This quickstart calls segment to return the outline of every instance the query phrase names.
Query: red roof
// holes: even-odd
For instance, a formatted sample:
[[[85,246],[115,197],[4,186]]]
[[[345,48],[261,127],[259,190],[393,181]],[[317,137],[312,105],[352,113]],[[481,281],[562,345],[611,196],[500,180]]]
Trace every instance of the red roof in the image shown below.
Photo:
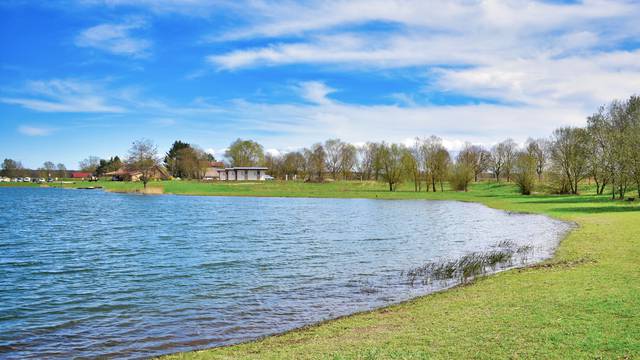
[[[218,161],[216,162],[211,162],[209,163],[210,167],[217,168],[224,168],[225,166],[224,162]]]
[[[72,172],[71,175],[72,178],[86,178],[91,176],[92,174],[89,172]]]

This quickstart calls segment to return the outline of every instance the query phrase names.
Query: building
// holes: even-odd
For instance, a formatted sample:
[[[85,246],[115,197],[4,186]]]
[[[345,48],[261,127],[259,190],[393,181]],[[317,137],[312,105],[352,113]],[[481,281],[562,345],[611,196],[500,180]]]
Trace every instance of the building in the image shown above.
[[[223,162],[210,162],[203,177],[203,180],[220,180],[220,171],[224,172],[225,168],[225,166]]]
[[[72,172],[71,173],[71,178],[83,180],[92,178],[92,173],[88,172],[74,171]]]
[[[222,181],[261,181],[265,180],[265,176],[268,169],[267,167],[233,167],[219,170],[219,179]]]
[[[123,167],[115,171],[106,173],[105,176],[111,176],[112,180],[117,181],[140,181],[142,176],[142,172],[138,170],[130,169]],[[156,165],[151,176],[151,180],[166,180],[170,179],[170,176],[164,167]]]

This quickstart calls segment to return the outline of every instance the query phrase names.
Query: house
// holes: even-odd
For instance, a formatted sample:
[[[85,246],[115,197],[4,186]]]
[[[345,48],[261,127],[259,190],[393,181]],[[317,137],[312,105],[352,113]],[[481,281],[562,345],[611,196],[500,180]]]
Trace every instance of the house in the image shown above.
[[[111,176],[112,180],[117,181],[140,181],[142,176],[142,172],[138,170],[132,169],[128,169],[123,167],[115,171],[106,173],[105,176]],[[165,168],[161,166],[155,166],[151,175],[151,180],[166,180],[170,179],[170,176]]]
[[[92,178],[92,173],[88,172],[74,171],[72,172],[71,173],[71,178],[83,180]]]
[[[203,177],[203,180],[218,180],[220,179],[220,175],[219,173],[224,170],[225,167],[223,162],[210,162]]]
[[[267,167],[234,167],[230,168],[226,168],[219,171],[219,179],[223,181],[261,181],[265,180],[265,176],[268,169]]]

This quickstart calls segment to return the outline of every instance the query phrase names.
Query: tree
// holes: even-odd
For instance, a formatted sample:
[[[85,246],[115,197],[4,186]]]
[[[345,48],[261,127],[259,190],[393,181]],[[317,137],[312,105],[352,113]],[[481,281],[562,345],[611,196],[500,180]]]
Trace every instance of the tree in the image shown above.
[[[526,150],[529,156],[533,157],[536,162],[536,172],[539,181],[542,181],[542,176],[545,169],[547,165],[549,148],[549,142],[545,139],[533,139],[529,138],[526,143]]]
[[[578,183],[586,177],[588,168],[586,158],[588,153],[586,133],[586,129],[571,127],[563,127],[554,131],[551,149],[551,156],[561,172],[561,176],[565,178],[569,186],[569,191],[573,194],[578,194]]]
[[[66,178],[67,176],[67,170],[65,165],[61,163],[58,163],[56,166],[57,173],[57,177],[62,178]]]
[[[96,156],[89,156],[88,158],[84,159],[79,162],[79,167],[81,171],[88,172],[94,174],[97,168],[100,164],[100,158]]]
[[[450,178],[450,182],[453,189],[457,191],[463,191],[467,192],[469,184],[473,181],[474,175],[473,167],[469,164],[464,162],[456,162],[453,166],[451,171]]]
[[[414,152],[409,149],[405,149],[403,153],[402,160],[403,168],[408,177],[413,181],[414,185],[414,192],[420,192],[421,177],[420,164],[422,163],[416,157]]]
[[[283,157],[278,154],[268,153],[265,154],[264,165],[269,168],[270,173],[272,177],[278,178],[282,178],[284,174],[283,165]]]
[[[444,187],[443,185],[448,176],[450,159],[450,154],[442,144],[442,140],[435,136],[431,136],[431,137],[422,141],[421,150],[425,173],[428,183],[430,182],[433,191],[436,192],[436,184],[439,183],[442,192]],[[427,190],[430,188],[427,185]]]
[[[298,151],[290,152],[285,154],[282,160],[282,171],[287,179],[296,177],[301,176],[305,173],[306,167],[304,155]]]
[[[368,142],[359,148],[358,149],[358,158],[357,167],[361,180],[369,180],[373,179],[377,181],[382,168],[380,162],[379,151],[380,145],[372,142]]]
[[[404,146],[397,144],[392,144],[388,145],[383,142],[380,147],[380,160],[382,165],[383,171],[382,175],[386,182],[388,183],[390,191],[396,191],[398,185],[402,179],[402,158],[406,150]]]
[[[474,181],[477,182],[480,174],[486,171],[490,166],[491,154],[486,150],[480,146],[466,143],[464,147],[458,155],[458,161],[466,164],[466,166],[473,168],[474,177]]]
[[[596,184],[596,194],[600,195],[604,193],[605,188],[610,180],[613,170],[611,160],[611,155],[609,150],[611,145],[610,140],[610,135],[606,121],[605,109],[602,106],[597,112],[588,118],[587,135],[587,163],[589,175],[593,179]]]
[[[185,174],[182,173],[181,162],[179,155],[180,151],[184,149],[191,148],[190,144],[179,140],[175,140],[170,149],[166,154],[164,158],[164,164],[170,174],[174,177],[185,177]]]
[[[355,146],[351,144],[344,143],[340,150],[340,169],[342,174],[342,178],[347,180],[351,179],[352,173],[357,161],[357,150]]]
[[[129,151],[129,155],[127,159],[127,165],[129,169],[139,171],[141,174],[140,180],[144,183],[142,184],[146,190],[147,184],[157,170],[160,163],[158,156],[156,144],[153,144],[150,140],[144,139],[134,141]]]
[[[316,143],[309,149],[305,149],[304,154],[306,162],[306,166],[308,170],[308,180],[322,182],[324,179],[324,174],[326,157],[326,153],[322,144]]]
[[[372,157],[370,151],[369,152],[370,142],[365,144],[357,148],[357,152],[356,171],[358,172],[361,182],[365,179],[369,180],[371,176],[372,168]]]
[[[18,161],[11,159],[5,158],[2,164],[2,175],[8,177],[12,178],[18,176],[18,172],[23,169],[23,168],[22,164]]]
[[[55,165],[54,163],[50,161],[46,161],[43,165],[43,169],[44,173],[47,178],[51,177],[53,173],[55,170]]]
[[[491,151],[491,155],[490,168],[496,178],[497,181],[500,182],[500,177],[503,173],[509,182],[510,181],[512,169],[514,164],[516,149],[517,151],[517,144],[512,139],[508,139],[494,146]]]
[[[233,142],[225,153],[225,157],[230,160],[231,166],[236,167],[258,166],[264,163],[264,150],[263,146],[256,142],[251,140],[246,140],[238,139]]]
[[[97,176],[104,176],[106,173],[116,171],[124,166],[121,160],[118,156],[114,156],[107,160],[101,159],[98,166],[95,171]]]
[[[325,142],[324,147],[326,154],[325,163],[326,161],[326,167],[329,172],[334,180],[337,180],[337,176],[341,169],[341,158],[342,148],[346,145],[339,139],[330,139]]]
[[[530,195],[534,189],[537,176],[538,163],[538,159],[535,154],[525,150],[526,151],[521,151],[516,154],[514,165],[514,179],[519,190],[522,195]]]

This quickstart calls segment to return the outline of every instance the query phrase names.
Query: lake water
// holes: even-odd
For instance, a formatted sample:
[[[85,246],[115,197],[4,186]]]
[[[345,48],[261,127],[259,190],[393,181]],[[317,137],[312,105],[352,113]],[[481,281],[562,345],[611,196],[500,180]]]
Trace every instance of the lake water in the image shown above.
[[[94,357],[139,358],[235,343],[343,315],[386,305],[432,291],[434,287],[410,286],[400,273],[434,259],[456,257],[472,251],[482,251],[503,240],[535,245],[533,260],[549,257],[568,225],[543,216],[506,213],[477,204],[445,201],[393,201],[354,199],[316,199],[115,195],[100,191],[22,188],[0,188],[0,359]]]

